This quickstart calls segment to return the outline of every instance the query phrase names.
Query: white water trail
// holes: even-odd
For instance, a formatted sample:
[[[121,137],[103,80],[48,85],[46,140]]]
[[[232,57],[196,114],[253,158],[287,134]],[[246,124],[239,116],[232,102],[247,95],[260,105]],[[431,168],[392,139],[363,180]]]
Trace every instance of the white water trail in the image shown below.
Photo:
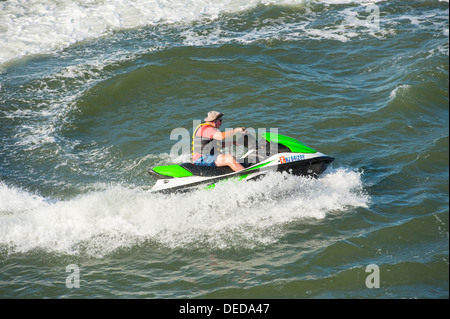
[[[251,248],[276,242],[284,235],[283,226],[290,223],[324,219],[331,212],[345,212],[356,207],[366,207],[371,199],[364,193],[360,173],[338,168],[319,179],[311,179],[279,174],[273,174],[254,182],[229,182],[210,190],[201,190],[185,194],[167,195],[153,194],[137,188],[129,188],[119,185],[106,188],[101,191],[87,193],[66,201],[52,201],[0,183],[0,250],[10,253],[23,253],[37,249],[63,254],[84,254],[101,257],[118,250],[149,242],[172,248],[207,246],[219,249],[238,247]]]

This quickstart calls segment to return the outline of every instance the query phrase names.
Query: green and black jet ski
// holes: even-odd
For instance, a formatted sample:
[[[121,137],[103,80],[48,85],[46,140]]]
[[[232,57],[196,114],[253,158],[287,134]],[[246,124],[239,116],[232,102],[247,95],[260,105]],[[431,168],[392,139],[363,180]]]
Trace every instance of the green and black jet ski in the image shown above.
[[[293,138],[287,136],[267,132],[263,134],[261,139],[257,140],[251,135],[243,135],[241,139],[241,145],[243,140],[243,144],[248,150],[242,158],[237,159],[246,169],[236,172],[228,167],[213,167],[199,166],[192,163],[185,163],[177,165],[156,166],[147,171],[156,179],[156,183],[151,190],[153,192],[171,192],[184,191],[199,188],[213,188],[217,182],[230,179],[235,179],[244,181],[258,178],[269,172],[287,172],[294,175],[317,177],[325,171],[329,164],[333,162],[334,158],[321,153],[307,146],[301,142]]]

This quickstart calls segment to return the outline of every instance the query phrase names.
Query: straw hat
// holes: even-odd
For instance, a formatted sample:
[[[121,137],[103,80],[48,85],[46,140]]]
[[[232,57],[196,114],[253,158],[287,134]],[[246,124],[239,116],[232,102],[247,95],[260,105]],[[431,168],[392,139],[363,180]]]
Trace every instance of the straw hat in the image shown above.
[[[225,114],[220,112],[214,111],[210,111],[209,113],[208,111],[208,116],[203,120],[206,122],[211,122],[215,120],[219,119]]]

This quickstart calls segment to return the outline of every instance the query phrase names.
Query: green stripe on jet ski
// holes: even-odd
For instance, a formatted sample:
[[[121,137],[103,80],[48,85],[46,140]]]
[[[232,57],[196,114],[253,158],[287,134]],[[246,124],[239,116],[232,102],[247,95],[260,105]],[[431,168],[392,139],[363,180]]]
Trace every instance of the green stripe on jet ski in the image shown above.
[[[274,161],[270,161],[256,166],[254,167],[249,168],[245,171],[248,171],[258,169],[267,165],[273,162]]]
[[[279,134],[275,134],[266,132],[262,135],[267,141],[271,142],[278,143],[287,147],[294,153],[317,153],[317,151],[311,148],[299,141],[293,138]]]
[[[179,165],[169,165],[165,166],[157,166],[152,169],[159,174],[176,178],[183,177],[193,176],[193,174]]]
[[[225,182],[231,179],[231,180],[233,179],[237,181],[240,181],[246,178],[249,174],[244,174],[246,175],[243,175],[222,180],[219,182],[221,183]],[[203,188],[206,189],[214,189],[216,185],[216,183],[212,184],[211,184]]]

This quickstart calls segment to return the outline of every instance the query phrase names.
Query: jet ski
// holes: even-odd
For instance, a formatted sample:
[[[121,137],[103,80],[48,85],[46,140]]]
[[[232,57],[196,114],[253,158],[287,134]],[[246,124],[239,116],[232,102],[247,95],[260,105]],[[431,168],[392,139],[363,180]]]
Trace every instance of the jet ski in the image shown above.
[[[316,178],[324,172],[334,158],[326,155],[315,150],[295,139],[284,135],[265,132],[259,141],[251,135],[243,135],[240,142],[249,150],[238,160],[244,167],[244,170],[235,172],[229,166],[221,167],[211,167],[199,166],[192,163],[186,163],[175,165],[156,166],[148,170],[149,174],[157,180],[151,191],[167,193],[184,191],[201,188],[214,188],[218,182],[233,179],[241,181],[245,181],[257,179],[270,172],[286,172],[290,174],[301,176],[308,176]]]

